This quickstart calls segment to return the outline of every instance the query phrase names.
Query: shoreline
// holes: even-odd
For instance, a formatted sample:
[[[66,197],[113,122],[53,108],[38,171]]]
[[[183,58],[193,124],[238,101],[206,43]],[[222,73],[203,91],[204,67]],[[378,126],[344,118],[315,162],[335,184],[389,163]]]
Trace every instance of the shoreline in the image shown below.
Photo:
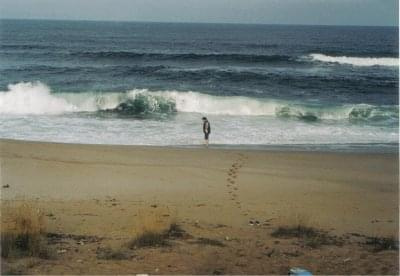
[[[375,154],[373,153],[382,154],[399,154],[399,143],[367,143],[331,144],[272,144],[268,145],[256,144],[213,144],[211,143],[208,149],[223,150],[255,151],[295,152],[309,152],[332,153],[356,153]],[[66,145],[99,146],[124,147],[151,148],[188,149],[205,149],[204,145],[200,144],[186,145],[152,145],[130,144],[101,144],[79,143],[62,142],[54,141],[31,140],[7,138],[0,138],[0,142],[12,142],[54,144]]]

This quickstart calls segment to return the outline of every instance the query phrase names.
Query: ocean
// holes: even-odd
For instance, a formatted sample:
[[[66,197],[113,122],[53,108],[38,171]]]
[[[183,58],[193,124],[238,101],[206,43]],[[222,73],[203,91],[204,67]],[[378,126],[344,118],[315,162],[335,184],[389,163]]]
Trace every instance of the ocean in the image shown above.
[[[399,88],[398,27],[315,26],[220,24],[111,22],[26,20],[0,20],[0,138],[4,138],[73,143],[175,146],[192,146],[201,145],[203,138],[201,117],[208,117],[212,128],[210,139],[211,147],[284,148],[330,150],[397,151],[399,134]]]

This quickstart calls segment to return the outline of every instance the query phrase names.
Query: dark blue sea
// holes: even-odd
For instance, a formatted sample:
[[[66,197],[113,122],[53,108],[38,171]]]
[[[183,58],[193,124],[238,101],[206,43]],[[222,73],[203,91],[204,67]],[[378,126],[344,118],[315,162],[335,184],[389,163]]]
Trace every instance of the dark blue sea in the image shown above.
[[[113,22],[78,21],[0,20],[0,138],[82,143],[189,146],[201,144],[203,138],[201,117],[208,116],[212,127],[210,143],[221,146],[284,147],[330,149],[397,150],[399,119],[399,90],[398,27],[311,26]]]

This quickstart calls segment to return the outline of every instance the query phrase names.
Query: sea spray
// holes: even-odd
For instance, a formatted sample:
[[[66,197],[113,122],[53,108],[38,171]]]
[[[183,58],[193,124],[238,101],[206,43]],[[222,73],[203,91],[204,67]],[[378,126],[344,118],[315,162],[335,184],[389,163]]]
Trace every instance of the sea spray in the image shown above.
[[[0,113],[19,114],[59,114],[61,113],[77,111],[77,107],[62,98],[56,96],[50,92],[50,88],[42,83],[38,82],[33,83],[31,82],[21,82],[23,83],[12,84],[8,85],[8,91],[0,92]]]

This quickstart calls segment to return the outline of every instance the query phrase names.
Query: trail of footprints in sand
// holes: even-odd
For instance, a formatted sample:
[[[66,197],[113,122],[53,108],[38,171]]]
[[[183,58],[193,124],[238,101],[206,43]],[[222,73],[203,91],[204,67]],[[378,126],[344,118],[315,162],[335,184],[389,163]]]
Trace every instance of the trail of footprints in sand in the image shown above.
[[[226,184],[230,198],[230,200],[234,201],[234,203],[238,209],[242,209],[242,204],[240,200],[238,195],[239,193],[239,188],[237,183],[237,179],[239,175],[240,170],[243,166],[245,161],[248,158],[244,155],[239,153],[239,156],[236,161],[232,164],[227,173],[228,177],[227,178],[227,184]]]

